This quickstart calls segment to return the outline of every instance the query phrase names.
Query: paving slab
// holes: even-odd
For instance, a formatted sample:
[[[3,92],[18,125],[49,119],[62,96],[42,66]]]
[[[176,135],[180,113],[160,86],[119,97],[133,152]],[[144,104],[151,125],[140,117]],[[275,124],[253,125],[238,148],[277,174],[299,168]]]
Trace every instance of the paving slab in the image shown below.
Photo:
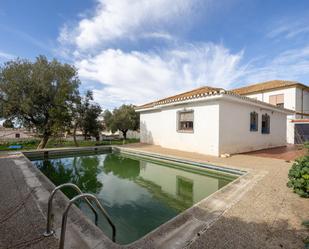
[[[0,158],[0,239],[0,248],[16,248],[51,249],[58,248],[58,243],[57,239],[53,237],[47,238],[42,236],[46,222],[45,217],[37,205],[34,195],[35,189],[28,188],[23,175],[20,170],[14,162],[14,161],[9,158]]]

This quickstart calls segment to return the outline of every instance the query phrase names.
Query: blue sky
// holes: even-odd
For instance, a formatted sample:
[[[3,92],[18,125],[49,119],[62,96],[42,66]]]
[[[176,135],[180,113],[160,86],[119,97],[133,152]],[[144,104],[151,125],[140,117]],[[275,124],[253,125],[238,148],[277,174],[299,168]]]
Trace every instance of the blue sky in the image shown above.
[[[305,0],[216,0],[65,0],[42,1],[38,0],[1,0],[0,5],[0,63],[17,57],[33,59],[40,54],[73,64],[78,68],[82,84],[81,90],[90,89],[94,91],[95,100],[105,108],[112,108],[123,103],[139,104],[204,85],[222,87],[227,89],[253,83],[275,79],[295,80],[308,84],[309,73],[309,1]]]

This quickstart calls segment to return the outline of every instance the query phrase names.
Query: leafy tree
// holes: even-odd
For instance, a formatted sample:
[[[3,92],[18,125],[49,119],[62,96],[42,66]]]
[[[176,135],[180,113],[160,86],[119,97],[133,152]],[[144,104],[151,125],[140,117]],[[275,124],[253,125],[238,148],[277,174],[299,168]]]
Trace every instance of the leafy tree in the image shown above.
[[[123,105],[118,108],[114,109],[112,113],[109,111],[105,111],[104,114],[104,120],[107,127],[113,132],[120,130],[123,134],[124,139],[126,139],[126,135],[128,130],[137,130],[139,127],[139,115],[135,110],[133,105]]]
[[[86,95],[82,98],[79,99],[79,102],[75,105],[74,112],[74,130],[73,132],[74,142],[77,147],[78,145],[76,138],[76,134],[77,128],[80,128],[83,132],[85,139],[90,136],[94,136],[98,141],[100,131],[102,128],[101,122],[98,119],[102,111],[101,107],[98,104],[92,103],[93,99],[93,94],[91,91],[87,91]]]
[[[301,196],[302,197],[309,198],[309,150],[306,155],[297,159],[290,169],[288,177],[289,177],[288,187],[293,188],[294,192]],[[309,149],[309,143],[304,146],[308,149]]]
[[[3,123],[3,127],[6,128],[14,128],[14,124],[10,119],[6,119]]]
[[[7,62],[0,69],[0,96],[1,116],[7,119],[14,119],[23,126],[35,128],[43,136],[38,148],[44,148],[49,138],[56,130],[58,131],[71,124],[72,112],[72,108],[79,95],[78,88],[80,82],[77,75],[77,70],[69,64],[63,64],[55,60],[49,61],[43,56],[38,56],[34,62],[19,59]]]

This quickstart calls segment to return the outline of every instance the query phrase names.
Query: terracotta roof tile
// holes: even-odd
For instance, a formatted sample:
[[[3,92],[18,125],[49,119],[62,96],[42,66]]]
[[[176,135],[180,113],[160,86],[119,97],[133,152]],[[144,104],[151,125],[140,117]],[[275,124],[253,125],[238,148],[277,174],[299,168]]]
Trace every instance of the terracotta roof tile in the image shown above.
[[[245,94],[239,94],[234,90],[227,91],[222,88],[217,88],[204,86],[193,90],[165,98],[139,106],[136,107],[136,110],[140,110],[152,108],[158,106],[163,105],[174,102],[178,102],[193,99],[202,98],[210,96],[222,94],[237,98],[242,99],[246,101],[258,104],[260,104],[283,111],[294,113],[294,111],[283,108],[277,107],[271,104],[264,102],[245,96]],[[295,82],[292,83],[295,85],[300,85],[303,87],[307,87],[309,90],[309,87],[306,86],[302,84]],[[290,82],[289,87],[293,84]],[[264,82],[267,83],[269,82]],[[288,85],[283,85],[286,86]]]
[[[293,123],[309,123],[309,119],[295,119],[290,121]]]
[[[275,89],[291,87],[295,86],[298,87],[304,88],[309,90],[309,87],[305,85],[295,81],[275,80],[271,80],[273,81],[269,81],[255,84],[239,88],[231,90],[237,94],[244,95],[258,92],[267,91]]]
[[[141,109],[154,107],[154,106],[168,103],[178,101],[192,98],[196,98],[204,95],[209,93],[218,92],[221,90],[225,90],[221,88],[217,88],[205,86],[196,89],[175,95],[165,98],[152,102],[139,106],[135,109]]]

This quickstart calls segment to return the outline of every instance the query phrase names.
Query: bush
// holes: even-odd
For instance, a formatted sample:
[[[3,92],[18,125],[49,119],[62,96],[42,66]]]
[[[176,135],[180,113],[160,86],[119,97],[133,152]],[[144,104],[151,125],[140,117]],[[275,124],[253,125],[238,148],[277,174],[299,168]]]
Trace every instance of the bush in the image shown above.
[[[307,155],[300,158],[296,160],[296,161],[292,166],[289,172],[288,178],[289,177],[288,187],[293,188],[294,192],[298,194],[302,197],[309,198],[309,154],[307,154]],[[308,148],[309,147],[307,143],[306,148]]]

